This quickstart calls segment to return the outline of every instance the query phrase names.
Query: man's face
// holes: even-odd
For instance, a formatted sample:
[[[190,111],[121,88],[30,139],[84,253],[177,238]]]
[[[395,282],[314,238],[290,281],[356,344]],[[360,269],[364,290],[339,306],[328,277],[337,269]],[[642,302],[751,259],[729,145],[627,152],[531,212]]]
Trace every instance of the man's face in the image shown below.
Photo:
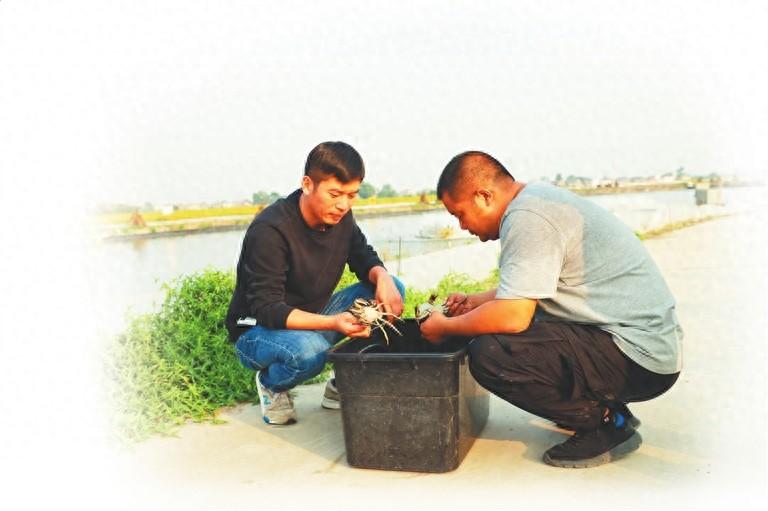
[[[318,182],[313,181],[310,177],[304,176],[302,180],[302,186],[311,218],[307,220],[314,226],[323,224],[328,225],[336,225],[351,208],[358,194],[361,182],[357,180],[342,184],[337,178],[330,176]]]
[[[493,197],[482,189],[472,193],[466,193],[455,198],[449,193],[443,193],[442,201],[449,213],[458,219],[461,229],[467,231],[476,236],[482,241],[495,240],[499,235],[497,223],[492,215],[493,211],[492,205]]]

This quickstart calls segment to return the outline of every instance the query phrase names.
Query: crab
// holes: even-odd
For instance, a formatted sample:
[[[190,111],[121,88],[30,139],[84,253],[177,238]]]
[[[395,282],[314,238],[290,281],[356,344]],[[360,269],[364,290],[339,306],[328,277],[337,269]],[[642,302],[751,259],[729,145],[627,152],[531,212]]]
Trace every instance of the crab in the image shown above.
[[[445,305],[437,305],[434,303],[437,298],[437,295],[431,294],[427,302],[421,304],[415,307],[415,317],[418,323],[419,323],[425,320],[430,316],[432,312],[437,311],[447,315],[448,311]]]
[[[352,305],[347,311],[351,313],[359,322],[372,328],[379,328],[382,332],[388,345],[389,339],[385,327],[389,327],[400,336],[404,335],[386,317],[394,318],[394,320],[401,320],[395,315],[383,310],[383,304],[378,303],[374,300],[370,300],[361,298],[356,298]]]

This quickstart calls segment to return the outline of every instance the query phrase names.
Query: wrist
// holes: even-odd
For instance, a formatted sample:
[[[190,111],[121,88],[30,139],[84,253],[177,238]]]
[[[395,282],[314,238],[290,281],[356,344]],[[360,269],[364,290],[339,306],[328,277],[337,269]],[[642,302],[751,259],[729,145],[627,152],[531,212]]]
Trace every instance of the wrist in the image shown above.
[[[442,329],[443,335],[454,335],[455,325],[455,320],[459,318],[452,318],[454,317],[443,316],[443,320]]]
[[[388,275],[387,270],[382,266],[373,266],[369,271],[368,276],[369,280],[373,285],[377,284],[379,279],[384,275]]]
[[[318,318],[316,324],[319,325],[312,330],[336,330],[338,323],[338,314],[332,315],[327,315],[317,314]]]
[[[307,312],[296,308],[291,311],[286,319],[285,328],[291,330],[335,330],[338,322],[337,315],[332,316]]]

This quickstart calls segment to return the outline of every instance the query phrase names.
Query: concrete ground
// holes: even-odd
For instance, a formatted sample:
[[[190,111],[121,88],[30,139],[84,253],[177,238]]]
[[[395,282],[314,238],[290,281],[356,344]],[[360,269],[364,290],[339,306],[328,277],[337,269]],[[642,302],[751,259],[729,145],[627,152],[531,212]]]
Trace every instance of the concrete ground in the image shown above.
[[[153,438],[120,455],[120,487],[113,492],[116,501],[128,506],[285,509],[402,508],[456,509],[517,508],[591,509],[763,507],[766,495],[766,288],[766,213],[753,213],[699,224],[646,242],[678,301],[678,314],[685,331],[684,370],[676,386],[660,398],[631,406],[644,423],[640,429],[645,442],[637,452],[615,463],[589,469],[556,469],[539,461],[544,450],[567,437],[552,425],[493,397],[488,425],[457,470],[443,475],[356,469],[346,463],[340,412],[321,409],[322,384],[299,388],[296,403],[300,423],[286,427],[265,426],[256,407],[245,405],[224,412],[225,425],[189,425],[181,428],[177,438]]]

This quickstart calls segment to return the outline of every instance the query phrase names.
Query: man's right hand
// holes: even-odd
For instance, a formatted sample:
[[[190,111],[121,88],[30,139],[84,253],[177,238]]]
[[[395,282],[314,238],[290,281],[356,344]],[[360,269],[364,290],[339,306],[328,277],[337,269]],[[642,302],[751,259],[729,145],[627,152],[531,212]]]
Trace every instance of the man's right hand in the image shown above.
[[[447,299],[444,304],[447,311],[447,315],[452,317],[461,315],[466,313],[477,307],[478,304],[474,303],[473,295],[468,295],[464,293],[452,293]]]
[[[362,325],[350,312],[343,312],[333,316],[335,325],[334,331],[335,330],[349,337],[370,337],[371,333],[370,326]]]

